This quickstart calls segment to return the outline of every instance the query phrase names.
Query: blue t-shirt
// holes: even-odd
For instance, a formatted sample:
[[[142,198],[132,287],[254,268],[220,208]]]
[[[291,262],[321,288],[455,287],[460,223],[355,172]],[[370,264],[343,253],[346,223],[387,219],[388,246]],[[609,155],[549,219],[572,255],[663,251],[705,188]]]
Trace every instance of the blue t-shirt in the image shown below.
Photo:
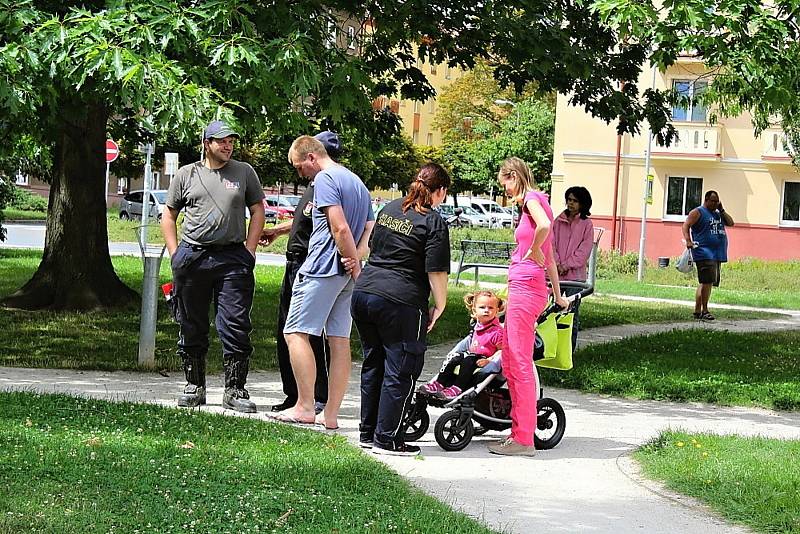
[[[357,244],[363,234],[367,221],[374,220],[369,192],[359,177],[341,165],[335,165],[319,172],[314,179],[314,209],[312,213],[313,228],[309,243],[309,253],[299,272],[310,277],[327,277],[346,274],[335,242],[329,227],[324,208],[332,206],[341,206],[355,242]]]
[[[697,245],[692,251],[692,256],[694,261],[711,260],[722,262],[727,262],[727,248],[728,242],[724,223],[722,220],[721,214],[717,211],[712,212],[703,206],[698,206],[700,217],[696,223],[691,227],[691,235],[692,239]]]

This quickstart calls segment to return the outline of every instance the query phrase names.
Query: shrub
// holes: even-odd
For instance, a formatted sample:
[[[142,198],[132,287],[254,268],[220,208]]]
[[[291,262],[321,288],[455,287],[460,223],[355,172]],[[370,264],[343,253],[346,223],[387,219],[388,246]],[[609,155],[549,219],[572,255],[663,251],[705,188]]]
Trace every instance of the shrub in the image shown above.
[[[48,203],[47,199],[38,195],[34,194],[27,190],[15,186],[12,191],[12,195],[7,207],[17,208],[16,209],[28,211],[47,211],[47,207]]]
[[[597,273],[597,277],[601,278],[606,277],[612,277],[619,274],[636,274],[638,269],[638,253],[632,252],[622,254],[615,250],[609,251],[598,250]]]

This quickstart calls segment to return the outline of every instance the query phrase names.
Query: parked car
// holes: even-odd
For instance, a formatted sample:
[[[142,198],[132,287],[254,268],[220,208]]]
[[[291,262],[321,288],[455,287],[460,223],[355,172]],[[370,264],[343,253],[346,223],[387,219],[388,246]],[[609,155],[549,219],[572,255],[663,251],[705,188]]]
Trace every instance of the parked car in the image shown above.
[[[458,206],[462,213],[458,215],[458,226],[481,227],[490,227],[490,220],[479,213],[469,206]],[[437,210],[446,220],[456,215],[454,206],[450,204],[440,204],[437,209]]]
[[[279,219],[285,219],[292,218],[295,210],[301,198],[300,196],[292,195],[267,195],[265,199],[267,206],[277,212]]]
[[[488,219],[490,222],[489,226],[494,228],[513,227],[513,216],[506,212],[502,206],[493,200],[477,197],[458,197],[458,202],[459,206],[469,206]]]
[[[262,200],[265,210],[265,224],[277,224],[278,218],[278,212],[274,209],[268,206],[266,199]],[[250,216],[249,208],[245,207],[245,218],[249,220]]]
[[[143,206],[144,190],[136,190],[130,192],[124,196],[119,205],[119,217],[124,220],[137,219],[141,220],[143,212]],[[149,190],[150,200],[150,210],[147,216],[159,221],[164,210],[167,190]]]

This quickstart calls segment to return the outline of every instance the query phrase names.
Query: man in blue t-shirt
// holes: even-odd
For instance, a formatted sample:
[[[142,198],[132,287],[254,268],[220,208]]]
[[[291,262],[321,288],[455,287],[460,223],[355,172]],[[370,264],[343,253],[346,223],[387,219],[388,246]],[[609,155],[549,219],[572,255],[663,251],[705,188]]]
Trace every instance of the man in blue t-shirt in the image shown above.
[[[314,207],[312,214],[313,228],[309,243],[309,252],[298,273],[293,289],[284,332],[298,389],[297,403],[292,407],[277,413],[274,417],[281,421],[313,424],[320,423],[331,429],[338,428],[338,413],[349,379],[351,362],[350,345],[351,318],[350,305],[354,280],[360,275],[361,267],[357,250],[367,244],[374,222],[369,192],[357,175],[330,159],[322,143],[311,136],[301,136],[294,141],[289,151],[289,160],[301,176],[315,180]],[[314,389],[316,374],[316,365],[308,336],[320,336],[325,332],[331,349],[328,401],[324,410],[315,420],[314,405]],[[346,272],[342,259],[353,259],[352,271]]]
[[[692,256],[697,268],[699,285],[696,292],[694,318],[704,320],[714,320],[714,316],[708,312],[708,303],[712,289],[719,286],[720,280],[721,263],[727,262],[727,251],[728,241],[725,226],[734,226],[733,218],[724,210],[717,191],[709,191],[705,194],[703,205],[691,210],[682,226],[682,231],[687,247],[692,250]]]

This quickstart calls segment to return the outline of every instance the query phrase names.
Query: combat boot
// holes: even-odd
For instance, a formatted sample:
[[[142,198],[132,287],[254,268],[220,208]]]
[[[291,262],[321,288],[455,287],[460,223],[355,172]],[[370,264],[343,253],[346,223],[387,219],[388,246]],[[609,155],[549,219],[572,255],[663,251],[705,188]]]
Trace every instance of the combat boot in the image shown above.
[[[183,360],[183,367],[187,384],[184,389],[183,394],[178,397],[177,404],[180,407],[197,407],[206,404],[205,355],[201,354],[192,355],[181,351],[177,351]]]
[[[245,413],[255,413],[257,410],[256,404],[250,400],[249,393],[244,386],[246,382],[249,366],[249,357],[242,355],[235,355],[224,357],[225,377],[225,388],[222,404],[223,408]]]

